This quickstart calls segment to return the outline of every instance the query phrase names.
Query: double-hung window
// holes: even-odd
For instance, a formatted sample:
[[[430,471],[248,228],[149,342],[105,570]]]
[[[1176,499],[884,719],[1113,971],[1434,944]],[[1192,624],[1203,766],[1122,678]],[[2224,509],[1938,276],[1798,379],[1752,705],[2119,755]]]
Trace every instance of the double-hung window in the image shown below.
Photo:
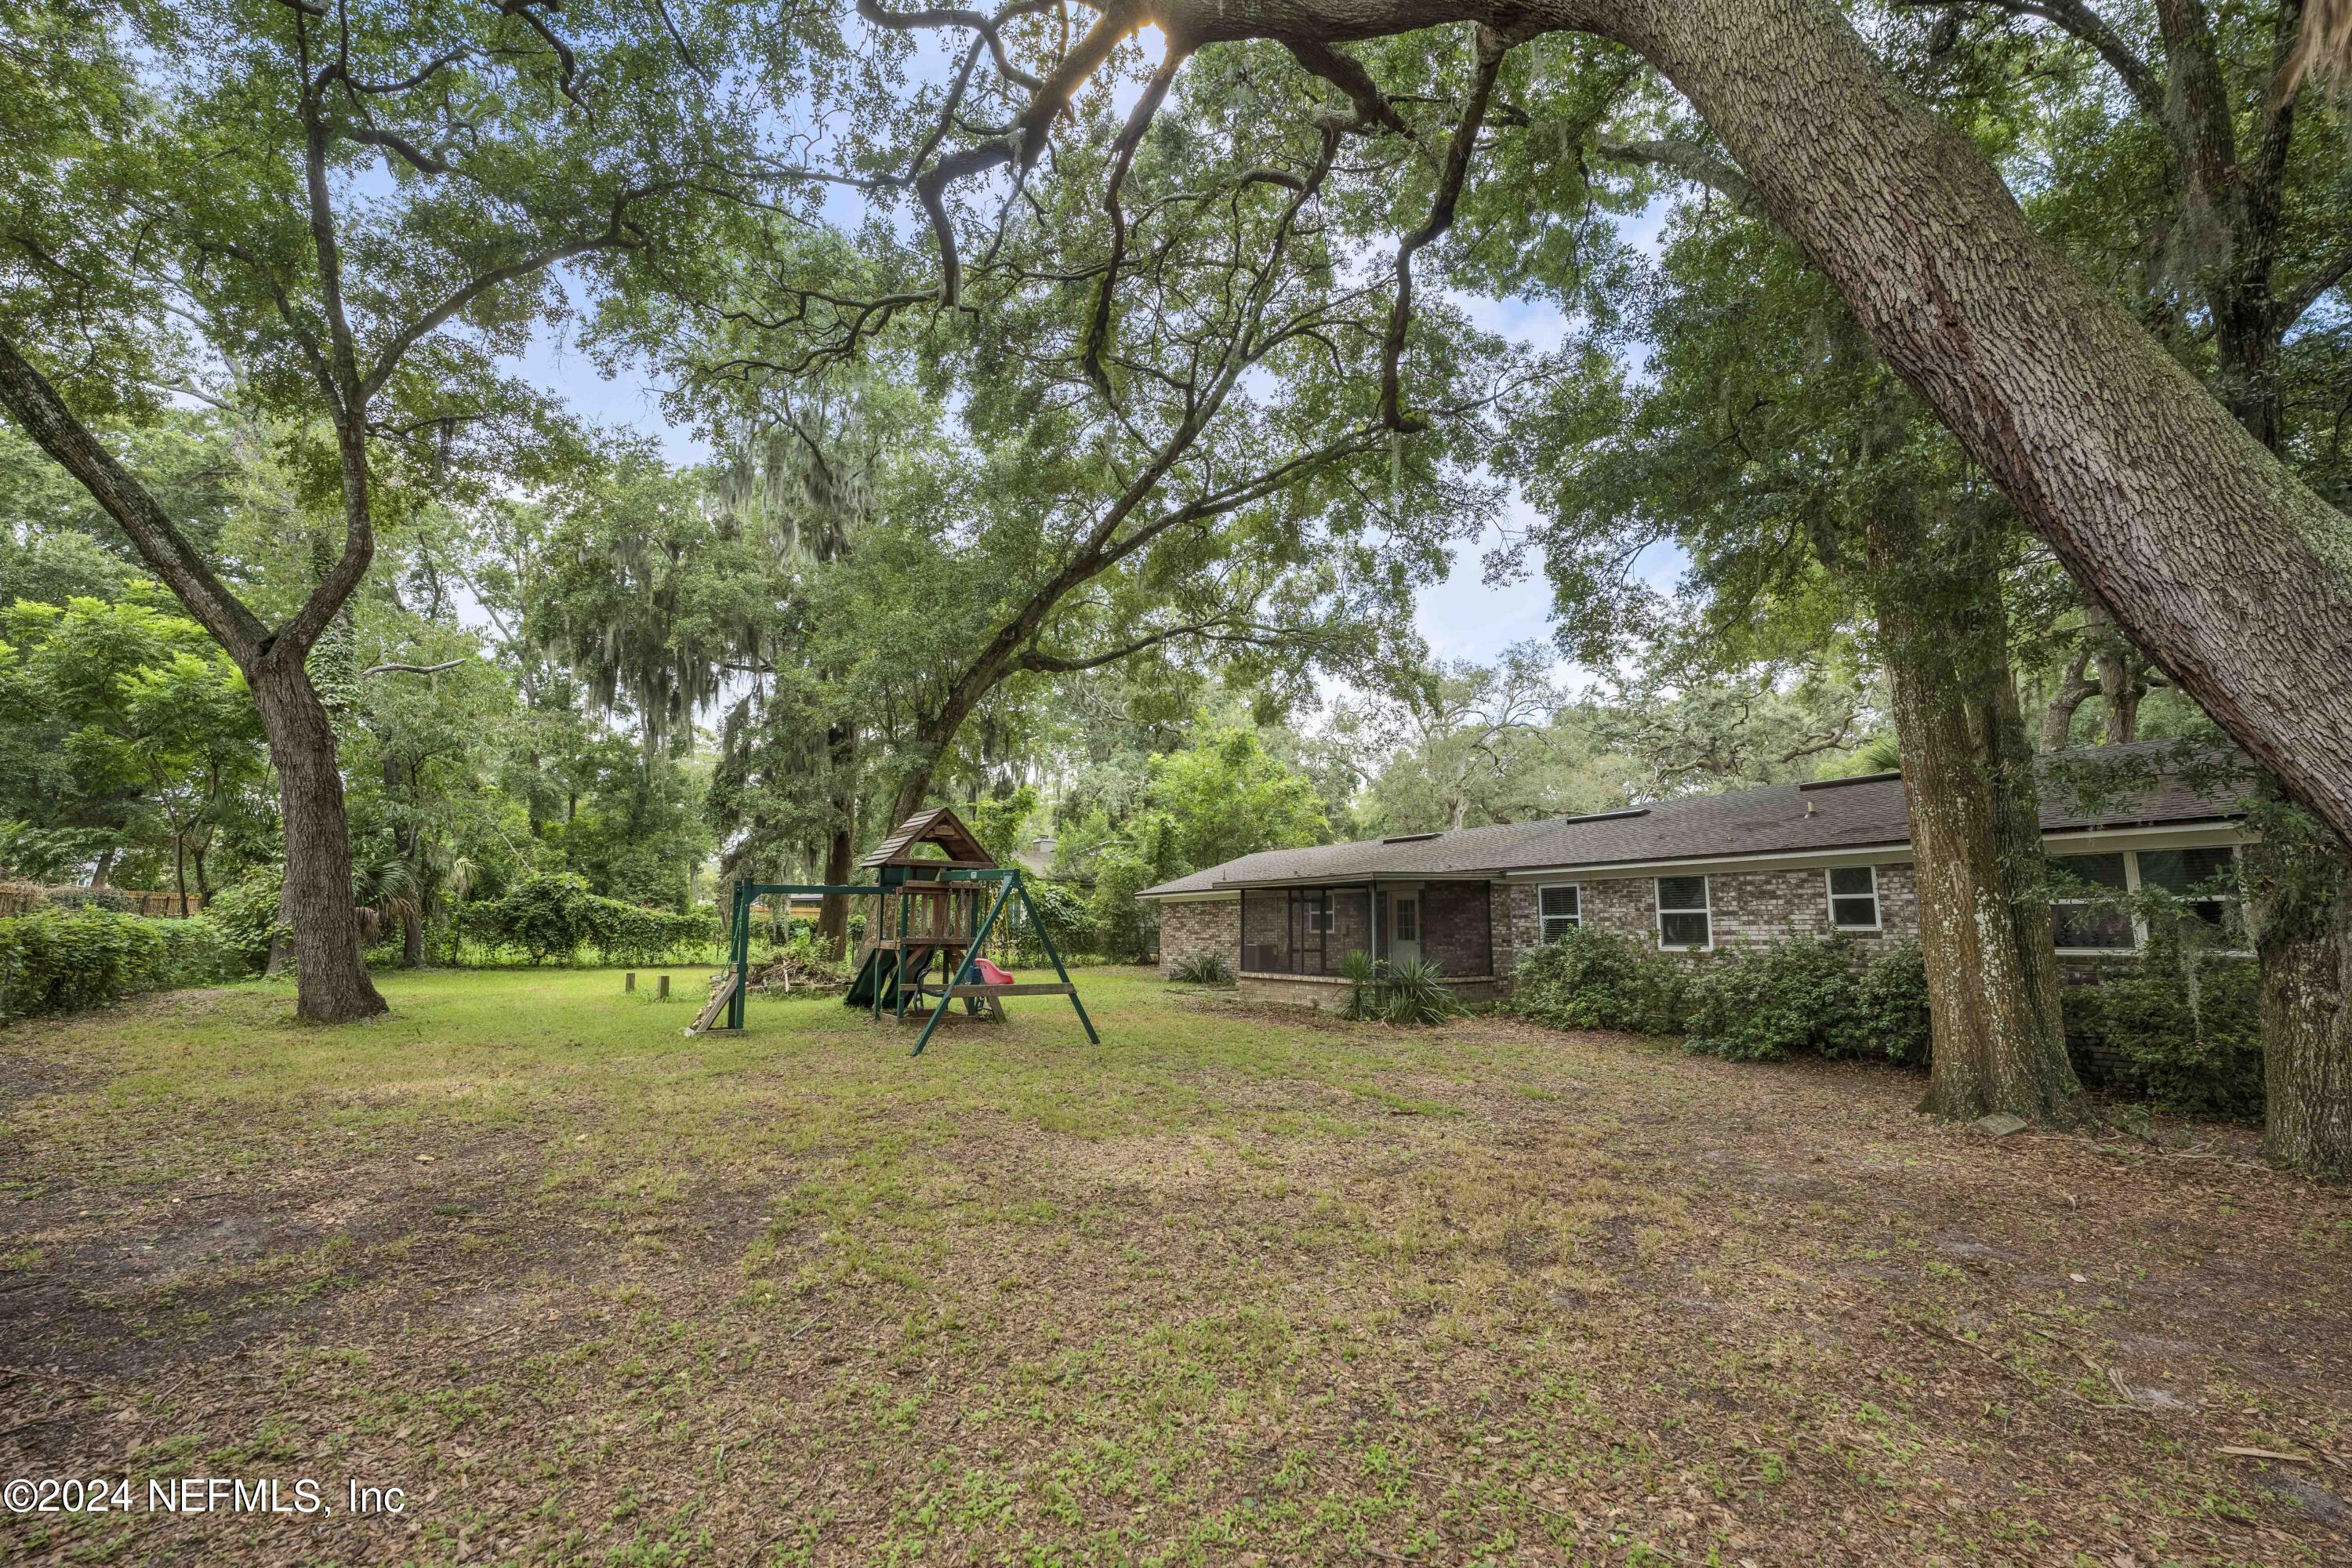
[[[1560,940],[1580,924],[1580,888],[1578,884],[1544,885],[1538,889],[1540,932],[1540,940],[1546,943]]]
[[[2137,946],[2137,930],[2126,900],[2132,888],[2125,852],[2053,857],[2050,865],[2053,890],[2053,942],[2060,952],[2130,952]]]
[[[2183,914],[2209,925],[2238,931],[2234,851],[2227,846],[2178,849],[2137,851],[2138,880],[2143,889],[2157,889],[2179,900]]]
[[[1706,876],[1658,877],[1655,881],[1659,943],[1662,948],[1673,950],[1704,950],[1711,947],[1711,912]]]
[[[1848,931],[1876,931],[1882,927],[1874,867],[1833,868],[1827,871],[1827,890],[1832,924],[1834,930]]]
[[[1310,933],[1331,933],[1334,929],[1333,900],[1328,893],[1315,893],[1307,895],[1304,900],[1304,929]]]
[[[2151,890],[2171,895],[2181,917],[2227,931],[2231,946],[2243,943],[2234,848],[2227,845],[2173,849],[2150,849],[2054,857],[2050,861],[2054,944],[2060,952],[2076,953],[2126,953],[2138,950],[2153,902],[2140,896]]]

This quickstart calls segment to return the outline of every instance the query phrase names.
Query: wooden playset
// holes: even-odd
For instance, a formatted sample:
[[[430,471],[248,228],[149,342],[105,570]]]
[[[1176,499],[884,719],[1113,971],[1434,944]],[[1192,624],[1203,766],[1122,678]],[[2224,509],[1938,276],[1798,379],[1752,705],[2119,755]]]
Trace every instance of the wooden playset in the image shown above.
[[[752,904],[767,895],[842,895],[874,899],[845,1005],[868,1008],[873,1017],[922,1025],[911,1054],[920,1056],[953,1004],[961,1003],[967,1017],[1002,1022],[1006,995],[1067,995],[1091,1043],[1100,1039],[1026,891],[1019,867],[1000,867],[950,808],[941,806],[910,817],[858,863],[876,876],[869,885],[735,883],[727,972],[688,1034],[744,1027]],[[984,945],[1016,900],[1055,972],[1056,982],[1020,983],[983,956]]]

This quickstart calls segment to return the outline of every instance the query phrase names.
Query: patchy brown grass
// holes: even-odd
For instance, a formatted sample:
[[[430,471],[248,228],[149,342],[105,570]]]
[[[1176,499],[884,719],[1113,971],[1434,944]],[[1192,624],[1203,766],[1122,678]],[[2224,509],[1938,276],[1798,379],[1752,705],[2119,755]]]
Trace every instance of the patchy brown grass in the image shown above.
[[[284,992],[249,987],[0,1034],[7,1194],[0,1207],[0,1427],[7,1476],[131,1478],[131,1512],[7,1518],[5,1555],[22,1562],[698,1563],[2324,1563],[2352,1560],[2352,1196],[2261,1170],[2238,1130],[2159,1123],[2157,1138],[1981,1137],[1916,1117],[1918,1079],[1855,1067],[1724,1065],[1633,1041],[1480,1019],[1421,1033],[1243,1008],[1125,971],[1080,975],[1106,1043],[1087,1047],[1066,1009],[1033,1000],[1002,1030],[966,1025],[910,1062],[903,1037],[828,1001],[756,1002],[746,1036],[680,1040],[686,1001],[661,1009],[603,973],[390,976],[394,1019],[325,1035],[294,1027]],[[143,1506],[151,1477],[321,1481],[330,1515],[158,1515]],[[403,1514],[354,1516],[341,1506],[347,1481],[406,1489]]]

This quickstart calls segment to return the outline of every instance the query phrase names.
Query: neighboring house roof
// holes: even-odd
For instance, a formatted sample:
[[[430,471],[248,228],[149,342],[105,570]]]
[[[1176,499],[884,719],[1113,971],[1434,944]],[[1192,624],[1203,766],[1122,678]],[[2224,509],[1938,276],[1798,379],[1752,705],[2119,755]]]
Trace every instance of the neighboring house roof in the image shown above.
[[[1210,892],[1246,886],[1465,875],[1747,857],[1908,845],[1909,830],[1904,784],[1896,773],[1675,799],[1591,816],[1259,853],[1235,859],[1143,890],[1144,898]],[[2099,765],[2161,766],[2175,747],[2169,741],[2062,752],[2039,759],[2042,778],[2042,826],[2046,833],[2142,826],[2221,822],[2241,816],[2236,784],[2197,787],[2175,773],[2163,773],[2146,790],[2111,790],[2112,798],[2082,805],[2067,775],[2093,772]]]

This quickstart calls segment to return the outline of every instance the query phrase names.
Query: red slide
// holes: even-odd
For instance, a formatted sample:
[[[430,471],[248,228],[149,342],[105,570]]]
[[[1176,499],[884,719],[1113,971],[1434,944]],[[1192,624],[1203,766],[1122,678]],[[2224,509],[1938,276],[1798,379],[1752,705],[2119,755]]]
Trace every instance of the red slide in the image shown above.
[[[975,960],[975,966],[982,983],[994,985],[1013,984],[1013,976],[1008,972],[983,957]]]

